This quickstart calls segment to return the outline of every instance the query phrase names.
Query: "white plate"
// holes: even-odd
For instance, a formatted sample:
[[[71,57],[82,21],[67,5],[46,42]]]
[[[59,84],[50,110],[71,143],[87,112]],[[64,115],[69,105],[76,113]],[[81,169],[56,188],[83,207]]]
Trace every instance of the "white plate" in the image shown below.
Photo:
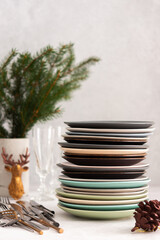
[[[83,192],[91,192],[95,193],[93,192],[102,193],[111,193],[115,194],[119,193],[121,194],[130,193],[130,194],[142,191],[148,190],[149,186],[148,185],[143,187],[131,188],[127,188],[111,189],[100,189],[82,188],[74,187],[66,186],[62,184],[61,183],[61,187],[66,190],[71,190],[76,192],[77,191],[82,191],[83,189]]]
[[[62,150],[66,153],[79,154],[79,155],[83,154],[88,155],[130,155],[139,154],[143,154],[148,152],[148,149],[83,149],[69,148],[65,148],[61,147]]]
[[[150,133],[154,131],[156,129],[154,128],[138,129],[103,129],[87,128],[72,128],[68,127],[66,128],[68,131],[75,132],[90,132],[95,133],[93,132],[109,133]]]
[[[134,181],[138,181],[142,180],[142,181],[150,179],[148,177],[144,176],[139,177],[134,179],[86,179],[72,178],[62,175],[60,175],[59,178],[60,179],[71,181],[77,181],[84,182],[82,181],[87,182],[124,182],[122,181],[127,182]]]
[[[143,201],[147,199],[148,199],[148,197],[136,199],[128,200],[91,200],[81,199],[67,198],[57,195],[56,195],[59,200],[70,203],[77,204],[95,205],[110,205],[129,204],[133,204],[141,202],[139,201]]]

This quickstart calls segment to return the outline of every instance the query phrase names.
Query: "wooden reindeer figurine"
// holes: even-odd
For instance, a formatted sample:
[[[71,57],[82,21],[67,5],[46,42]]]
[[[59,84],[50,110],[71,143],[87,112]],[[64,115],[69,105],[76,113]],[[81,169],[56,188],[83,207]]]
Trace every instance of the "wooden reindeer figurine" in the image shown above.
[[[1,154],[5,164],[5,169],[10,172],[11,172],[12,175],[11,182],[8,188],[9,190],[9,194],[16,200],[21,198],[24,193],[23,183],[22,182],[21,178],[22,172],[29,170],[27,166],[23,167],[21,166],[23,166],[29,162],[28,159],[30,155],[28,152],[28,148],[26,149],[26,153],[24,154],[20,154],[20,160],[17,161],[19,162],[15,162],[12,158],[13,157],[12,153],[11,155],[6,154],[5,149],[6,148],[2,148],[2,154]],[[8,166],[9,165],[11,166]]]

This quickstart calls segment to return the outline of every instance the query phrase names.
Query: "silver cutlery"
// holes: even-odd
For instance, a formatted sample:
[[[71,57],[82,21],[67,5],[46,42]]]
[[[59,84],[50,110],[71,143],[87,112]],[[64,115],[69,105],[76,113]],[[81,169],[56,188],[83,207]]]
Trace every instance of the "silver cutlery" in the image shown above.
[[[11,203],[8,197],[0,197],[0,219],[2,219],[2,223],[0,223],[1,228],[2,227],[7,227],[11,226],[18,227],[25,229],[32,232],[36,231],[40,234],[44,234],[42,230],[45,230],[51,228],[55,229],[58,233],[62,233],[63,229],[59,227],[59,223],[58,223],[53,219],[54,215],[54,211],[52,211],[48,209],[42,205],[39,204],[34,201],[29,202],[25,201],[17,201],[17,203]]]
[[[17,201],[17,203],[18,203],[25,208],[26,211],[29,212],[28,215],[31,213],[31,215],[33,219],[34,219],[40,223],[41,223],[46,226],[50,227],[54,229],[59,233],[63,233],[63,229],[55,226],[56,225],[54,225],[50,223],[48,222],[50,221],[44,220],[44,219],[41,214],[42,214],[43,211],[33,209],[27,201]],[[33,216],[33,211],[37,216],[38,217],[34,216]]]
[[[0,214],[1,215],[5,218],[6,217],[12,219],[18,219],[17,223],[19,223],[35,231],[41,235],[43,234],[43,232],[40,228],[33,226],[30,222],[25,220],[22,212],[17,210],[16,208],[16,211],[11,209],[14,209],[11,205],[9,201],[9,199],[4,197],[5,198],[1,198],[1,204],[0,204],[4,209],[7,208],[9,209],[7,210],[1,211]]]
[[[49,209],[40,204],[39,204],[33,200],[31,200],[30,203],[32,206],[37,208],[43,211],[48,213],[49,214],[53,217],[54,217],[55,212],[53,210],[49,210]]]

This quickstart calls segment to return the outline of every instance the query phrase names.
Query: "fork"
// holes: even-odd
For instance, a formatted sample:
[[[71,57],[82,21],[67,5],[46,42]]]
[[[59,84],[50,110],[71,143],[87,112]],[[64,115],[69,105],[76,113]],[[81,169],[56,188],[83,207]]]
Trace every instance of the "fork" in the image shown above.
[[[22,224],[29,228],[30,228],[37,232],[41,235],[43,234],[43,231],[36,226],[31,225],[33,224],[28,223],[28,221],[25,221],[23,217],[23,213],[21,214],[20,215],[18,211],[18,215],[14,210],[11,209],[13,209],[12,205],[9,200],[9,198],[5,197],[2,198],[1,196],[1,201],[0,205],[2,205],[4,209],[7,208],[8,208],[8,212],[11,211],[12,211],[13,214],[14,212],[14,218],[19,220],[17,222]]]

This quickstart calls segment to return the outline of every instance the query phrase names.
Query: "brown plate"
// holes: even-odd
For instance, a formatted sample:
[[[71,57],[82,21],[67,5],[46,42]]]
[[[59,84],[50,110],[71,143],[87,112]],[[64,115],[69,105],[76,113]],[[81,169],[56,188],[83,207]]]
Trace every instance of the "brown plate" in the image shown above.
[[[63,155],[62,157],[69,162],[78,165],[101,166],[130,166],[138,163],[145,159],[145,156],[139,157],[120,157],[87,157],[73,156],[69,156]]]
[[[62,171],[63,174],[69,177],[74,178],[96,179],[132,179],[137,178],[141,176],[145,173],[145,171],[137,172],[128,172],[124,171],[118,172],[87,172],[76,172]]]
[[[148,140],[143,139],[142,141],[136,140],[132,141],[134,140],[126,140],[110,139],[102,139],[96,140],[98,139],[93,139],[77,138],[72,138],[64,137],[64,140],[68,142],[69,143],[92,143],[99,144],[99,143],[103,144],[107,143],[105,144],[123,144],[128,145],[130,144],[135,145],[133,144],[138,145],[142,145],[148,142],[146,141]]]
[[[90,154],[86,154],[88,155],[84,154],[79,154],[68,152],[63,153],[66,155],[64,156],[72,156],[87,157],[94,157],[92,156],[100,158],[98,157],[119,157],[123,158],[128,157],[144,157],[148,154],[146,153],[130,154],[122,154],[124,155],[120,154],[115,155],[113,154],[106,154],[108,155],[102,154],[97,154],[99,155],[95,154],[94,155]]]

